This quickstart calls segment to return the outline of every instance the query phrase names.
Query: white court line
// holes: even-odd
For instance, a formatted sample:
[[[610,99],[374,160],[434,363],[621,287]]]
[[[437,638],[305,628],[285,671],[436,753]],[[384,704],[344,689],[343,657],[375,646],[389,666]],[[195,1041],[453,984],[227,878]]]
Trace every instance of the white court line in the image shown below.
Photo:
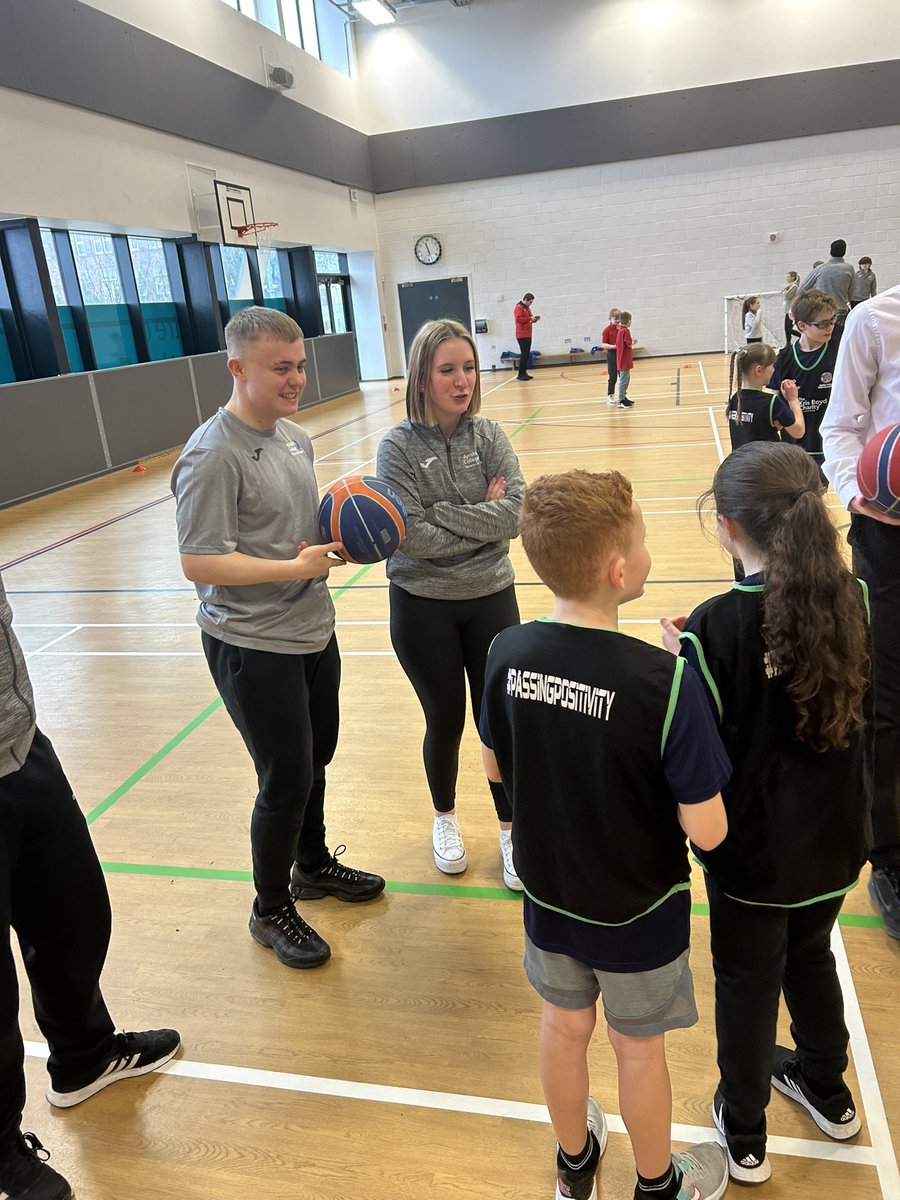
[[[552,402],[552,410],[573,407],[593,407],[607,415],[612,415],[618,411],[617,406],[607,405],[605,398],[591,397],[582,399],[563,399]],[[648,399],[658,399],[669,398],[672,402],[672,410],[678,412],[674,405],[674,392],[666,391],[640,393],[637,398],[637,403],[642,403]],[[491,406],[492,413],[516,410],[520,412],[523,407],[521,403]],[[686,397],[698,401],[694,409],[702,407],[702,397],[699,391]],[[545,411],[551,411],[551,405],[545,401]],[[682,391],[682,400],[686,396]],[[661,408],[669,407],[663,404]]]
[[[50,647],[64,640],[79,630],[83,626],[75,624],[64,633],[59,635],[35,650],[25,653],[26,660],[45,653]]]
[[[391,1104],[400,1106],[512,1119],[546,1125],[550,1123],[547,1108],[543,1105],[504,1099],[382,1085],[363,1082],[176,1059],[163,1066],[157,1073],[179,1077],[313,1095]],[[797,1157],[847,1162],[859,1165],[875,1165],[873,1147],[840,1145],[804,1139],[769,1136],[767,1143],[769,1152]],[[673,1141],[690,1144],[713,1139],[716,1133],[712,1128],[682,1124],[672,1124]],[[48,1049],[44,1043],[25,1041],[26,1056],[43,1059],[48,1058]],[[620,1115],[607,1112],[608,1127],[613,1133],[623,1134],[627,1131]]]
[[[716,448],[720,463],[723,461],[725,456],[715,417],[713,408],[709,405],[708,412],[713,434],[715,441]]]
[[[840,928],[836,923],[832,932],[831,946],[845,1000],[845,1019],[850,1035],[850,1045],[859,1085],[859,1099],[862,1103],[884,1200],[900,1200],[900,1174],[878,1080],[861,1010]]]
[[[702,361],[698,359],[698,365],[702,380],[703,388],[705,394],[709,394],[709,390],[704,370]]]
[[[498,390],[514,380],[515,376],[511,376],[502,382],[504,383],[499,384],[494,387],[482,392],[482,399],[486,396]],[[484,374],[482,371],[481,377],[484,381]]]
[[[15,621],[16,628],[71,628],[71,633],[78,629],[109,628],[158,628],[162,629],[181,628],[198,629],[196,622],[139,622],[117,623],[83,623],[73,627],[71,622],[34,622],[30,623]],[[336,622],[337,626],[358,625],[386,625],[390,622],[383,620],[345,620]]]
[[[522,457],[528,455],[576,454],[580,453],[587,454],[622,452],[645,449],[664,449],[698,447],[708,447],[708,443],[704,441],[693,441],[689,442],[659,442],[618,446],[611,446],[534,450],[523,450],[517,451],[517,457]]]
[[[361,437],[326,454],[316,456],[315,462],[318,463],[341,453],[345,450],[360,443],[385,432],[390,426],[383,426]]]

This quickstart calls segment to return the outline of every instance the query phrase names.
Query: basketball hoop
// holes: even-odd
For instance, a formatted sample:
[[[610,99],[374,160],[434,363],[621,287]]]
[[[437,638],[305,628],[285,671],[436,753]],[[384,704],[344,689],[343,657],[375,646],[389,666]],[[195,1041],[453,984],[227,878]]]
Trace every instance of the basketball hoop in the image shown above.
[[[245,245],[252,246],[263,249],[270,249],[273,235],[271,231],[278,226],[278,222],[272,221],[264,221],[235,226],[235,232]]]

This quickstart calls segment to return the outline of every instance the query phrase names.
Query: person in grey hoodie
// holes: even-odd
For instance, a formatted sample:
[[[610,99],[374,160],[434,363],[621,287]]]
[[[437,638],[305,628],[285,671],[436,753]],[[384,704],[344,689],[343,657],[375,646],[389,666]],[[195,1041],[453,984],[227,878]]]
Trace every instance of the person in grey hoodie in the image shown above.
[[[508,540],[515,537],[525,482],[509,440],[497,422],[478,416],[481,399],[477,351],[469,331],[458,322],[446,319],[426,323],[418,332],[410,349],[406,395],[407,418],[388,432],[379,446],[376,473],[402,497],[407,513],[407,537],[385,565],[390,582],[391,638],[396,654],[423,707],[425,717],[424,764],[434,810],[432,845],[436,866],[446,874],[459,874],[467,868],[467,854],[456,816],[456,789],[459,747],[465,723],[466,678],[475,721],[479,718],[488,648],[498,631],[520,623]],[[512,812],[502,784],[490,784],[499,824],[504,883],[513,890],[522,890],[513,863],[511,835]]]
[[[181,1037],[172,1029],[117,1034],[98,985],[111,933],[111,910],[104,877],[83,816],[52,745],[36,725],[33,693],[21,648],[12,630],[12,615],[0,577],[0,1195],[31,1200],[68,1200],[72,1193],[68,1182],[45,1161],[49,1156],[35,1135],[20,1130],[25,1097],[24,1048],[18,1021],[18,979],[10,942],[11,929],[16,931],[31,989],[36,1019],[49,1045],[47,1099],[56,1107],[72,1107],[116,1081],[145,1074],[166,1063],[178,1050]]]
[[[838,331],[842,330],[844,321],[850,309],[850,293],[855,277],[855,273],[851,265],[845,261],[846,243],[842,238],[832,242],[830,248],[831,258],[826,262],[814,267],[799,285],[800,293],[815,288],[825,292],[834,298],[837,308],[837,323]]]

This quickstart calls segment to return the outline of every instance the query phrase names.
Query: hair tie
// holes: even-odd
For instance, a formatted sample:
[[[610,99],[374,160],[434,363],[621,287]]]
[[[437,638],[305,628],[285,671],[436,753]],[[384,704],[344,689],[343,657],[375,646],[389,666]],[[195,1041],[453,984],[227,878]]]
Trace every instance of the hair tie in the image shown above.
[[[813,491],[814,489],[808,487],[804,487],[796,490],[789,495],[789,503],[792,505],[796,503],[803,495]]]

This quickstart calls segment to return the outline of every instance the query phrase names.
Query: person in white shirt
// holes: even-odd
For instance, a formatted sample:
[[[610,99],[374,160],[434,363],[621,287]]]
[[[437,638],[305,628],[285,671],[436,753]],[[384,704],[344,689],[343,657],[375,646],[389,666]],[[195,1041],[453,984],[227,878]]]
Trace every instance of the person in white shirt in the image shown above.
[[[887,933],[900,940],[900,517],[887,516],[864,501],[859,491],[855,468],[866,441],[886,427],[900,422],[900,285],[886,291],[859,305],[849,314],[837,358],[830,403],[821,428],[825,460],[824,471],[851,514],[850,542],[855,573],[868,584],[871,606],[875,702],[875,772],[872,867],[868,892],[883,916]]]

